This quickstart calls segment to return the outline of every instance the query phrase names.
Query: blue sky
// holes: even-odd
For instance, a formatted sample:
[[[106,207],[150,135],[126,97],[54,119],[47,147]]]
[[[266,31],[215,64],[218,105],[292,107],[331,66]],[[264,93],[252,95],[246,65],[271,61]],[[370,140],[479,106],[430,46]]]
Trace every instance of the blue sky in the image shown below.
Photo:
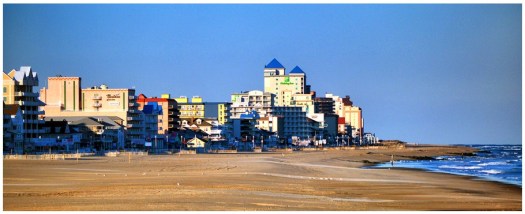
[[[522,60],[522,17],[521,5],[431,5],[368,5],[364,4],[326,5],[138,5],[4,5],[4,20],[3,31],[4,47],[3,70],[7,71],[28,64],[39,74],[41,86],[45,86],[47,77],[59,74],[66,76],[82,76],[83,88],[104,83],[113,88],[136,88],[137,92],[153,97],[167,92],[174,96],[202,96],[205,101],[229,101],[231,93],[249,90],[263,90],[263,66],[276,57],[289,71],[298,64],[306,73],[310,84],[320,97],[327,92],[342,96],[349,95],[357,106],[362,107],[365,120],[365,131],[373,132],[382,139],[397,139],[413,142],[435,144],[520,144],[522,127]]]

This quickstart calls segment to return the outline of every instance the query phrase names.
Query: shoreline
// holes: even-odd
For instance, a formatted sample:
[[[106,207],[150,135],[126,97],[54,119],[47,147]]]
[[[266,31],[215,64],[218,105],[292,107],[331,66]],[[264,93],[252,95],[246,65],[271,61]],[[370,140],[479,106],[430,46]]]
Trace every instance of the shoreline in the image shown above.
[[[4,160],[4,210],[78,210],[92,210],[209,211],[240,211],[244,210],[273,211],[323,211],[440,210],[521,210],[521,188],[492,181],[475,180],[464,176],[410,169],[362,169],[371,162],[388,162],[392,153],[404,159],[409,155],[417,158],[472,151],[468,148],[458,147],[420,147],[401,149],[384,149],[317,151],[268,154],[216,154],[132,156],[130,164],[127,157],[99,157],[80,160],[49,160],[45,161],[25,160]],[[29,204],[23,201],[34,202]]]

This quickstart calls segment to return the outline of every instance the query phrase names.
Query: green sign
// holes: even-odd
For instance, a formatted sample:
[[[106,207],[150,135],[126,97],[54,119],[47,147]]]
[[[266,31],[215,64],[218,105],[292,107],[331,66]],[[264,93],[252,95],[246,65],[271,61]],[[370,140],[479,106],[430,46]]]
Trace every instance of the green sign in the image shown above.
[[[282,82],[279,84],[286,85],[292,85],[295,83],[290,82],[290,80],[288,76],[286,76],[283,82]]]

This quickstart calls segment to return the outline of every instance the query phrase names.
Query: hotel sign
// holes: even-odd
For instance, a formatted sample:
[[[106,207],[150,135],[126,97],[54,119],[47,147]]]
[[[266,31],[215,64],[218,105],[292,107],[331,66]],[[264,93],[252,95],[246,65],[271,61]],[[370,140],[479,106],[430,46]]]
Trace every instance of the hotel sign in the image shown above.
[[[121,95],[120,97],[120,94],[107,94],[106,96],[108,101],[118,99],[120,99]]]

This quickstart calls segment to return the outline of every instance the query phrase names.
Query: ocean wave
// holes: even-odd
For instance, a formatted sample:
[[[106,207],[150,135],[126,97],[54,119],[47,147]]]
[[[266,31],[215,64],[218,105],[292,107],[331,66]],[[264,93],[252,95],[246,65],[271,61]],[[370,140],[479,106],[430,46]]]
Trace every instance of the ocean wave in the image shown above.
[[[448,165],[441,165],[443,166],[438,166],[438,168],[455,169],[480,169],[483,167],[477,166],[464,166]]]
[[[490,174],[500,174],[503,172],[499,170],[490,169],[492,170],[481,170],[479,171],[485,173]]]
[[[481,166],[490,166],[501,165],[505,165],[508,163],[506,162],[489,162],[487,163],[481,163],[476,165]]]

